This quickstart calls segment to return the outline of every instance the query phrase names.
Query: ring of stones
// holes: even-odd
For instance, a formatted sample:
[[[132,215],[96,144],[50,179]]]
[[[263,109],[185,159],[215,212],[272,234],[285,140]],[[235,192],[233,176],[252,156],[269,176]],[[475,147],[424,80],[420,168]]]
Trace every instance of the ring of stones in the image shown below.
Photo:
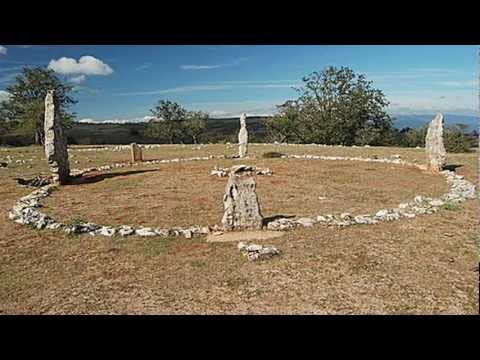
[[[398,220],[404,218],[413,218],[418,215],[435,213],[447,202],[456,203],[475,198],[475,186],[460,175],[456,175],[453,171],[445,170],[440,172],[446,179],[450,190],[439,198],[430,198],[422,196],[417,196],[410,202],[402,203],[395,209],[382,209],[373,214],[352,215],[348,213],[343,213],[339,215],[319,215],[315,218],[303,217],[296,220],[281,218],[268,223],[265,227],[270,230],[283,231],[294,229],[299,226],[310,227],[316,224],[321,224],[333,226],[346,226],[366,224],[375,224],[379,222]],[[142,227],[126,225],[116,226],[99,225],[90,222],[73,224],[64,224],[39,211],[41,199],[47,197],[57,185],[49,184],[38,189],[26,196],[20,198],[9,212],[9,218],[16,223],[29,225],[37,229],[50,229],[62,231],[68,234],[79,234],[86,233],[93,235],[111,236],[115,235],[126,236],[134,235],[139,236],[162,236],[162,237],[183,235],[187,238],[197,235],[207,234],[222,229],[217,225],[211,226],[199,226],[162,228]],[[305,155],[284,155],[283,158],[294,159],[340,161],[358,161],[384,163],[416,167],[424,170],[423,166],[396,158],[375,158]],[[202,157],[183,158],[149,161],[144,161],[142,165],[218,159],[225,159],[225,156],[211,156]],[[107,171],[117,168],[139,165],[122,163],[78,170],[72,169],[72,175],[77,176],[96,171]]]

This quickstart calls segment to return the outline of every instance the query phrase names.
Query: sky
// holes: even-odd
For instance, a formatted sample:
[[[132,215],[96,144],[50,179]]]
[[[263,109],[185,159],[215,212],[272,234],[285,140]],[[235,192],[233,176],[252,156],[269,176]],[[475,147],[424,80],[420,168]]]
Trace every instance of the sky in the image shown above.
[[[47,67],[54,70],[59,77],[75,86],[74,96],[79,102],[71,109],[77,113],[77,120],[85,122],[104,122],[143,121],[151,115],[150,111],[159,100],[171,100],[179,103],[187,109],[204,111],[215,117],[237,116],[244,112],[248,115],[268,115],[276,112],[276,106],[298,96],[293,88],[301,86],[302,77],[331,65],[349,67],[359,74],[365,74],[375,87],[383,90],[390,103],[388,111],[393,115],[443,113],[478,116],[479,74],[478,46],[445,45],[441,46],[391,46],[379,45],[331,46],[209,45],[183,45],[179,46],[147,45],[102,45],[0,45],[0,99],[7,97],[6,87],[11,84],[23,65]]]

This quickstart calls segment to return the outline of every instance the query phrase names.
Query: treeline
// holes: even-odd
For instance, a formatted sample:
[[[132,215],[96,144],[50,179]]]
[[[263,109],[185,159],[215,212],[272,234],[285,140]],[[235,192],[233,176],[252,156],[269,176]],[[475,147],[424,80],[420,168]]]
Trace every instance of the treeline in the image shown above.
[[[398,130],[393,125],[394,120],[387,112],[389,103],[382,91],[373,87],[372,82],[345,67],[328,67],[320,72],[315,72],[303,78],[303,86],[297,89],[298,97],[278,106],[278,114],[269,118],[248,118],[249,142],[317,143],[349,146],[353,145],[402,146],[415,147],[424,145],[427,126],[415,129],[409,128]],[[160,100],[150,111],[152,118],[148,124],[89,125],[74,123],[75,114],[69,111],[70,106],[78,102],[71,96],[72,86],[61,81],[53,71],[41,68],[24,68],[13,84],[6,89],[9,95],[8,99],[0,103],[0,144],[18,145],[43,144],[44,100],[47,90],[53,89],[56,112],[66,130],[70,144],[122,144],[131,142],[146,143],[199,143],[236,142],[239,126],[238,119],[211,119],[205,112],[188,110],[179,104],[168,100]],[[460,125],[445,128],[444,138],[447,152],[467,152],[470,148],[478,146],[478,135],[476,131],[466,135],[466,128]]]

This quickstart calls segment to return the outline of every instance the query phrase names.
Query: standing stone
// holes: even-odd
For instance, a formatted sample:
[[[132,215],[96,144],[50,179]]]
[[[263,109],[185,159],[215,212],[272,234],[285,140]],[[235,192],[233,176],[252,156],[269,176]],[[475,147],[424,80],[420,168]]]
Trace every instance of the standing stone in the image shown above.
[[[241,166],[232,168],[225,190],[225,194],[223,199],[224,205],[224,215],[222,221],[224,230],[261,229],[263,224],[263,218],[261,214],[260,207],[256,191],[256,184],[252,171],[244,171]]]
[[[58,117],[55,116],[55,108],[53,96],[54,92],[53,90],[48,90],[45,100],[45,119],[44,123],[45,141],[45,152],[48,163],[48,165],[53,176],[53,181],[62,184],[67,183],[70,173],[67,145],[67,141],[60,123]]]
[[[438,172],[442,170],[446,163],[446,151],[444,146],[443,137],[443,130],[444,116],[439,112],[431,122],[428,128],[426,137],[425,141],[425,145],[427,160],[427,168],[433,171]]]
[[[247,114],[243,113],[240,118],[240,129],[238,137],[239,141],[239,155],[241,159],[247,155],[248,148],[248,133],[246,127],[246,115]]]
[[[131,154],[132,162],[143,161],[143,156],[141,147],[136,144],[137,143],[132,143],[131,146]]]

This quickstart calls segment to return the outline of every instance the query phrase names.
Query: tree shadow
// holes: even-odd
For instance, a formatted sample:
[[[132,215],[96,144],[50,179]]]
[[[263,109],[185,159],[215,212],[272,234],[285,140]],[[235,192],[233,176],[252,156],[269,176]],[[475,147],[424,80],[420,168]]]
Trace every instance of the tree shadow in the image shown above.
[[[456,169],[457,168],[465,166],[462,164],[451,164],[443,166],[443,170],[455,171]]]
[[[283,218],[287,218],[287,219],[296,217],[296,215],[273,215],[275,216],[265,217],[263,220],[263,226],[265,226],[269,223],[275,221],[275,220]]]
[[[128,171],[113,173],[105,173],[93,175],[87,175],[76,177],[72,177],[66,185],[75,185],[95,183],[108,179],[117,177],[152,172],[156,172],[160,169],[151,169],[149,170],[142,170]]]

